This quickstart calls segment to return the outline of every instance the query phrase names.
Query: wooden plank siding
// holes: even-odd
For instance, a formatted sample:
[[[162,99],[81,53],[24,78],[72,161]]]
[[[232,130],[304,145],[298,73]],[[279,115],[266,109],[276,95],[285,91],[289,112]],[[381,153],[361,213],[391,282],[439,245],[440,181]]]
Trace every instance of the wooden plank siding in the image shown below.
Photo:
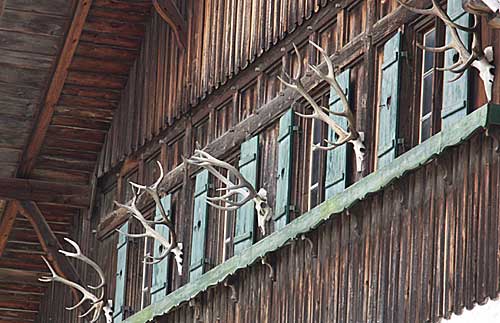
[[[269,278],[270,267],[257,263],[238,272],[230,279],[237,293],[221,284],[201,294],[191,304],[185,303],[156,321],[161,322],[192,322],[194,318],[206,322],[367,322],[438,322],[439,317],[446,317],[482,302],[488,297],[495,298],[500,291],[500,262],[498,258],[500,229],[500,189],[500,156],[495,150],[497,141],[481,132],[461,145],[447,150],[435,160],[391,184],[385,189],[356,204],[353,208],[328,220],[306,235],[306,240],[298,239],[267,256],[274,272],[274,281]],[[99,242],[87,238],[98,221],[96,216],[91,223],[81,217],[75,225],[75,238],[84,239],[90,246],[83,247],[100,263],[104,263],[110,284],[108,291],[113,291],[114,249],[117,233]],[[137,241],[132,246],[129,268],[134,268],[127,298],[130,314],[141,310],[140,282],[142,275],[142,241]],[[182,190],[176,190],[174,196],[176,227],[183,242],[190,241],[190,217],[184,215]],[[209,259],[214,259],[222,239],[220,232],[209,237]],[[174,289],[188,282],[186,276],[174,275],[170,278]],[[68,317],[68,312],[53,310],[39,313],[53,318]],[[64,293],[54,291],[53,298],[45,298],[41,307],[63,297]],[[185,259],[189,259],[189,244],[184,243]],[[187,273],[189,263],[184,261],[184,272]],[[83,270],[87,279],[94,278]],[[212,227],[219,222],[214,217]],[[235,295],[238,302],[230,300]]]
[[[124,92],[131,93],[129,100],[122,100],[107,141],[111,142],[104,151],[111,158],[104,158],[99,168],[101,174],[115,166],[129,154],[142,146],[153,137],[172,124],[213,92],[233,79],[281,40],[291,33],[295,31],[323,7],[327,6],[327,1],[311,0],[293,0],[290,4],[273,1],[248,0],[234,2],[223,0],[204,0],[190,4],[188,9],[190,34],[188,51],[184,53],[178,47],[174,40],[174,33],[158,15],[154,15],[147,29],[140,56],[130,73],[131,77]],[[264,102],[273,98],[278,93],[270,94],[264,99],[260,90],[267,75],[264,74],[260,81],[256,78],[254,84],[241,84],[230,90],[235,93],[235,104],[243,107],[236,110],[236,122],[245,118]],[[334,21],[337,9],[330,3],[324,13],[329,12]],[[268,19],[282,22],[278,29],[266,23]],[[128,138],[127,132],[137,133],[137,138]],[[131,107],[138,104],[140,108],[131,114]],[[224,96],[224,100],[232,98],[220,92],[216,97]],[[128,122],[137,119],[137,124],[129,125]],[[273,56],[273,60],[280,61],[281,57]],[[266,37],[270,33],[274,37]],[[269,65],[267,59],[264,65]]]

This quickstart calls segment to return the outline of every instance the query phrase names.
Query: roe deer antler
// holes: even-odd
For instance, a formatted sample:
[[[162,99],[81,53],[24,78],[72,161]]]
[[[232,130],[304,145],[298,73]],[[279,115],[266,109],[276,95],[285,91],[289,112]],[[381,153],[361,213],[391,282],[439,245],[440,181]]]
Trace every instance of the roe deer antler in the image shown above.
[[[161,202],[159,191],[159,187],[164,177],[164,172],[161,163],[157,161],[160,172],[159,179],[150,186],[141,185],[131,182],[130,183],[134,196],[130,202],[126,204],[114,203],[119,207],[126,209],[133,217],[139,221],[145,230],[145,232],[141,234],[131,234],[117,230],[119,233],[132,238],[144,238],[148,237],[159,243],[164,248],[161,254],[157,257],[152,256],[149,254],[145,255],[145,259],[144,262],[148,264],[155,264],[160,262],[171,253],[173,254],[176,262],[179,275],[182,275],[182,264],[183,260],[182,243],[177,242],[177,236],[175,231],[175,227],[164,208]],[[143,190],[151,196],[155,203],[162,217],[162,221],[148,221],[137,207],[136,203],[141,190]],[[169,241],[157,231],[153,227],[153,225],[164,225],[168,227],[169,231]]]
[[[423,9],[414,7],[400,0],[397,0],[403,7],[415,13],[425,15],[431,15],[436,17],[443,21],[450,31],[451,41],[444,46],[435,48],[427,47],[421,44],[416,45],[423,50],[438,53],[445,52],[449,50],[455,50],[458,55],[457,61],[451,65],[437,69],[443,71],[448,71],[458,75],[448,82],[453,82],[459,79],[465,72],[471,66],[477,69],[482,80],[484,88],[488,101],[492,100],[492,90],[494,79],[494,71],[495,67],[491,64],[493,61],[493,50],[491,45],[483,50],[480,43],[480,30],[478,22],[479,20],[478,16],[474,14],[474,26],[470,27],[460,25],[454,22],[444,10],[440,6],[437,0],[432,0],[432,7]],[[467,32],[472,34],[472,46],[470,52],[459,35],[459,31]]]
[[[84,287],[74,282],[64,278],[58,275],[45,257],[41,256],[51,273],[51,276],[42,276],[38,281],[45,282],[58,282],[75,289],[80,292],[83,296],[79,302],[73,306],[65,308],[68,310],[73,310],[79,307],[87,301],[91,303],[91,307],[87,311],[78,317],[84,317],[94,312],[91,322],[97,322],[102,312],[104,313],[107,323],[112,323],[112,301],[108,300],[105,304],[104,300],[106,284],[104,272],[95,262],[83,254],[78,244],[70,239],[65,237],[65,240],[73,246],[76,252],[70,252],[63,250],[59,250],[59,252],[68,257],[78,259],[92,267],[97,273],[100,279],[100,283],[96,286],[92,286],[88,285],[88,288],[95,290],[100,290],[100,295],[98,296],[92,293]]]
[[[337,81],[335,75],[335,70],[333,62],[323,48],[311,41],[310,44],[314,46],[322,55],[326,63],[329,72],[325,74],[316,66],[309,65],[310,68],[317,74],[319,78],[327,82],[335,91],[342,103],[343,110],[339,112],[329,110],[325,107],[319,105],[306,90],[301,80],[302,74],[302,58],[295,44],[293,44],[299,63],[299,69],[296,76],[292,77],[286,73],[284,73],[288,81],[278,76],[278,78],[285,86],[298,92],[309,104],[313,111],[311,114],[303,114],[295,112],[300,117],[319,120],[325,123],[337,134],[338,139],[335,143],[324,139],[328,146],[314,145],[314,149],[331,150],[348,142],[352,144],[356,156],[357,164],[357,171],[361,173],[366,149],[363,142],[364,134],[357,131],[354,115],[350,109],[348,100],[343,90]],[[348,125],[348,130],[344,129],[331,118],[330,114],[346,118]]]
[[[270,220],[272,213],[267,201],[267,191],[263,188],[256,190],[235,167],[210,155],[202,150],[196,149],[194,155],[189,159],[183,159],[187,163],[205,168],[226,186],[216,190],[225,192],[222,196],[216,197],[207,197],[207,203],[215,208],[229,211],[238,209],[251,200],[254,201],[258,217],[258,225],[264,235],[265,233],[265,223]],[[227,170],[230,176],[234,176],[238,180],[238,184],[233,183],[230,179],[219,172],[215,167]],[[240,196],[241,200],[231,200],[232,196]],[[217,202],[222,202],[226,206],[218,205]]]

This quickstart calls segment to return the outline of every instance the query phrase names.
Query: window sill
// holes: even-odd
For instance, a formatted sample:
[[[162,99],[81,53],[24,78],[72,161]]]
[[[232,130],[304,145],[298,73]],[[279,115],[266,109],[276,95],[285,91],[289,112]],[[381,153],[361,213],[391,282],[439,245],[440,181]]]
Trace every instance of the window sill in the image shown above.
[[[220,283],[240,269],[246,268],[266,255],[280,248],[290,240],[312,230],[331,217],[342,212],[372,193],[379,191],[395,180],[404,176],[407,172],[417,169],[442,153],[446,148],[458,145],[469,138],[478,131],[482,131],[492,125],[500,125],[500,105],[486,105],[465,117],[451,128],[444,130],[397,158],[389,164],[357,182],[341,193],[333,197],[296,219],[280,230],[273,233],[246,250],[207,272],[194,281],[189,283],[174,291],[161,301],[151,305],[124,321],[130,323],[142,323],[150,321],[169,312],[182,303],[186,302],[207,289]]]

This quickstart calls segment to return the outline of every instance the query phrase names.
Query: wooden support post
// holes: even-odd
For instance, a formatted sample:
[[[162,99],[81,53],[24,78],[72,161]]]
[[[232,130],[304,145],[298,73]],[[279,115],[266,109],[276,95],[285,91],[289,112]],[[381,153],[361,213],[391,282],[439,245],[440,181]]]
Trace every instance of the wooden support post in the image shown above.
[[[13,227],[17,214],[17,209],[15,203],[9,201],[3,215],[0,219],[0,257],[3,253],[7,244],[8,238]]]
[[[59,204],[80,208],[88,208],[89,204],[90,189],[88,186],[68,184],[16,178],[0,178],[0,199],[15,200],[27,200],[46,203]]]
[[[153,0],[153,5],[156,11],[160,16],[173,30],[177,40],[178,44],[181,49],[186,50],[187,48],[187,23],[186,21],[175,4],[172,0]]]
[[[31,201],[15,201],[16,207],[22,215],[26,217],[33,227],[41,245],[43,250],[47,253],[47,258],[58,274],[65,278],[77,283],[83,285],[78,274],[68,258],[59,252],[59,250],[63,249],[59,241],[50,227],[37,205]]]

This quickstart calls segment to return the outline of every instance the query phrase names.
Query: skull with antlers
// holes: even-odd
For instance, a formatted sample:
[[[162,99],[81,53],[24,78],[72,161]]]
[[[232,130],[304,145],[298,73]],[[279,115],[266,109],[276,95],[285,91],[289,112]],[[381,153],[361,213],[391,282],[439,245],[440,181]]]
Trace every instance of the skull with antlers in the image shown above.
[[[75,289],[80,292],[83,296],[81,300],[76,305],[65,308],[68,310],[73,310],[79,307],[87,301],[88,301],[92,304],[89,310],[78,317],[84,317],[94,312],[91,322],[97,322],[102,312],[104,313],[107,323],[111,323],[113,310],[112,307],[112,301],[110,300],[104,301],[105,295],[106,284],[104,272],[97,263],[90,259],[82,253],[78,244],[69,238],[64,239],[73,246],[76,252],[70,252],[63,250],[58,251],[68,257],[78,259],[92,267],[97,273],[100,279],[100,283],[96,286],[87,285],[89,289],[96,290],[100,290],[100,295],[94,294],[82,286],[72,281],[66,279],[58,275],[45,257],[41,256],[51,273],[51,276],[44,276],[38,279],[42,282],[58,282]]]
[[[437,0],[432,0],[432,5],[430,8],[422,9],[411,6],[401,0],[397,0],[403,7],[415,13],[425,15],[432,15],[442,20],[450,32],[451,40],[447,45],[441,47],[431,48],[418,43],[417,46],[423,50],[440,53],[452,50],[456,51],[458,59],[452,65],[437,69],[443,71],[448,71],[458,75],[448,82],[453,82],[459,79],[465,72],[471,66],[477,69],[482,80],[484,88],[488,101],[492,100],[492,91],[494,80],[495,68],[492,64],[493,60],[493,48],[490,46],[482,50],[480,42],[480,38],[479,17],[474,14],[474,26],[470,27],[460,25],[454,22],[444,10],[440,6]],[[467,46],[460,37],[459,31],[470,33],[472,34],[472,42],[471,51],[469,51]]]
[[[207,170],[226,186],[217,190],[225,192],[222,196],[216,197],[207,197],[207,203],[215,208],[229,211],[238,209],[251,200],[254,201],[258,219],[258,225],[264,235],[265,233],[265,223],[271,219],[272,211],[267,201],[267,191],[263,188],[256,190],[235,167],[223,161],[217,159],[206,152],[196,148],[194,155],[189,159],[184,159],[184,161],[190,164],[202,167]],[[236,177],[239,183],[235,184],[230,179],[219,172],[216,167],[224,169],[228,171],[229,175]],[[241,200],[232,200],[232,196],[240,196]],[[218,205],[217,202],[223,202],[225,206]]]
[[[299,63],[299,68],[296,76],[293,78],[285,72],[286,80],[278,76],[278,78],[285,86],[298,92],[309,104],[313,111],[311,114],[303,114],[295,112],[300,117],[319,120],[325,123],[337,134],[338,138],[337,142],[331,142],[325,139],[328,146],[314,145],[314,149],[331,150],[348,142],[353,145],[357,163],[357,171],[361,173],[366,150],[364,143],[364,133],[357,131],[354,115],[350,109],[349,102],[342,88],[336,79],[334,64],[324,49],[315,43],[311,41],[309,42],[320,52],[326,63],[328,70],[326,75],[316,66],[309,65],[310,68],[317,74],[319,78],[327,82],[335,91],[342,103],[343,107],[343,111],[338,112],[329,110],[325,107],[319,105],[306,90],[301,80],[302,74],[302,57],[297,47],[293,44]],[[331,118],[330,114],[346,118],[348,123],[348,130],[344,129]]]
[[[177,236],[175,231],[175,227],[164,208],[161,202],[159,191],[159,187],[164,177],[164,172],[161,163],[157,162],[160,172],[159,178],[150,186],[141,185],[131,182],[133,197],[129,203],[126,204],[114,203],[119,207],[126,209],[133,217],[139,221],[145,230],[143,234],[131,234],[117,230],[119,233],[131,238],[144,238],[148,237],[159,243],[163,248],[162,253],[157,257],[147,254],[145,258],[144,262],[148,264],[155,264],[160,262],[164,259],[171,253],[173,254],[176,262],[179,275],[182,275],[182,266],[183,260],[182,243],[177,242]],[[138,208],[136,204],[141,191],[143,191],[150,195],[154,201],[162,217],[162,221],[148,221]],[[164,225],[168,227],[169,231],[169,241],[162,235],[154,229],[153,225]]]

